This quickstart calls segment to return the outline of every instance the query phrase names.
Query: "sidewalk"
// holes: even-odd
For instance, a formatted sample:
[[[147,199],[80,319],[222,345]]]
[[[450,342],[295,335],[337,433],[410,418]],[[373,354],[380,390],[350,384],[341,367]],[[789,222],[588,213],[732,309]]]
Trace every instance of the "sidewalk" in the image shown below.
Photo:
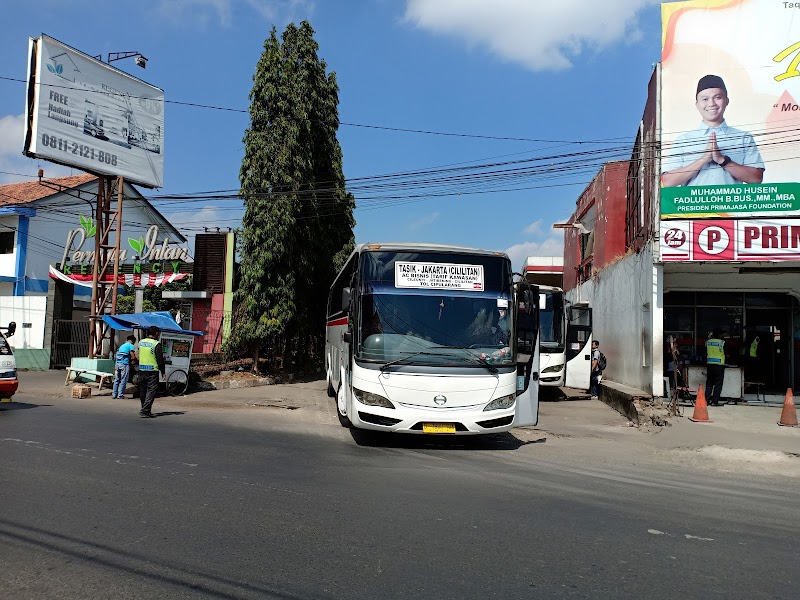
[[[688,418],[692,413],[692,407],[683,407],[684,417],[669,417],[670,426],[637,428],[625,417],[600,400],[591,400],[582,392],[566,389],[561,390],[545,389],[540,397],[538,426],[524,429],[530,434],[539,433],[557,438],[591,438],[640,444],[652,449],[682,449],[707,447],[760,451],[776,451],[800,457],[800,429],[777,426],[781,411],[780,407],[744,405],[729,405],[708,408],[712,423],[692,423]],[[216,390],[192,393],[182,397],[163,397],[158,400],[160,405],[214,409],[236,409],[260,407],[286,408],[304,413],[333,413],[333,401],[325,394],[325,380],[234,389]],[[65,371],[43,371],[20,372],[20,387],[15,400],[21,402],[55,398],[71,401],[71,385],[64,386]],[[111,402],[111,390],[107,388],[100,391],[93,385],[91,398],[74,402],[99,401]]]

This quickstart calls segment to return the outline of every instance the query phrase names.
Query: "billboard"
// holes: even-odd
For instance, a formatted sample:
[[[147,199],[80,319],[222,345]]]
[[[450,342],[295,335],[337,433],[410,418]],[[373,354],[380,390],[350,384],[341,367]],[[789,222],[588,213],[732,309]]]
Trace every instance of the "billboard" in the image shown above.
[[[703,219],[699,220],[688,220],[662,221],[660,233],[661,258],[664,262],[677,261],[789,261],[800,260],[800,219],[724,219],[714,220]]]
[[[164,117],[164,92],[159,89],[47,36],[29,40],[28,91],[26,109],[25,155],[58,163],[101,175],[118,176],[146,187],[163,187]]]
[[[800,3],[777,0],[694,0],[662,4],[661,130],[662,134],[661,183],[661,218],[668,219],[800,216],[800,98],[792,95],[800,90]]]

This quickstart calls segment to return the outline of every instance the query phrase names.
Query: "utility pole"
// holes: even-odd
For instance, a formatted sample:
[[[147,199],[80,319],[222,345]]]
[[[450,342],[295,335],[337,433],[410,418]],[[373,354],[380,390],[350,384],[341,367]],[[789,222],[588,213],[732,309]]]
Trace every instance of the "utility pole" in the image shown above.
[[[122,213],[124,193],[124,181],[122,177],[113,178],[98,176],[98,191],[95,214],[96,229],[95,234],[95,259],[93,264],[92,293],[90,312],[90,327],[89,358],[100,358],[103,353],[103,341],[110,337],[110,328],[102,319],[103,314],[115,314],[119,283],[119,267],[120,245],[122,230]],[[115,208],[112,201],[115,192],[117,197]]]

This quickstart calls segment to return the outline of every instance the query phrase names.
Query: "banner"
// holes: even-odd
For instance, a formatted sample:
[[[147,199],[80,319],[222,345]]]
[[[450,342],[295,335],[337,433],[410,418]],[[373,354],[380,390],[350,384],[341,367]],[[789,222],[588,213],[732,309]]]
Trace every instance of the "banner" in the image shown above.
[[[118,274],[117,281],[118,285],[140,286],[144,287],[146,286],[155,287],[181,280],[189,276],[191,273],[155,273],[133,274],[129,273],[127,274]],[[65,282],[84,287],[92,287],[93,283],[93,276],[91,273],[87,274],[75,273],[66,274],[51,265],[49,269],[50,278],[60,280]],[[114,278],[112,274],[106,274],[103,280],[106,283],[113,283]]]
[[[800,3],[775,0],[691,0],[662,4],[661,131],[661,218],[667,219],[786,216],[800,216],[800,105],[793,93],[800,89]]]
[[[80,169],[92,173],[114,177],[121,176],[133,183],[152,188],[163,186],[164,117],[164,95],[163,91],[98,60],[88,56],[47,36],[43,35],[29,42],[28,95],[24,154]]]
[[[663,262],[677,261],[789,261],[800,260],[800,219],[776,219],[770,220],[745,219],[741,220],[706,220],[662,221],[660,233],[661,258]]]

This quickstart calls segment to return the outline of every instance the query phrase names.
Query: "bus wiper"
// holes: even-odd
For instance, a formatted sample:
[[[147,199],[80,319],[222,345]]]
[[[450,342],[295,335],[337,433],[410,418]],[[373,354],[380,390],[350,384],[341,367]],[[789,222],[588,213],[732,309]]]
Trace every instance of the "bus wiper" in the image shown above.
[[[383,372],[389,367],[396,364],[399,364],[413,357],[421,355],[440,355],[442,354],[422,350],[424,351],[420,351],[414,352],[384,364],[380,367],[380,371]]]
[[[499,370],[485,359],[470,353],[464,354],[449,354],[452,356],[463,359],[467,362],[485,367],[490,373],[497,373]],[[460,346],[435,346],[435,348],[458,349],[468,349],[468,347]]]
[[[461,359],[471,364],[482,366],[492,373],[497,373],[498,369],[493,365],[489,363],[484,359],[473,355],[464,355],[452,353],[431,352],[426,350],[421,351],[417,351],[384,364],[379,368],[382,373],[392,365],[399,364],[413,357],[422,355],[435,356],[446,356]],[[443,346],[436,346],[433,348],[447,348]]]

